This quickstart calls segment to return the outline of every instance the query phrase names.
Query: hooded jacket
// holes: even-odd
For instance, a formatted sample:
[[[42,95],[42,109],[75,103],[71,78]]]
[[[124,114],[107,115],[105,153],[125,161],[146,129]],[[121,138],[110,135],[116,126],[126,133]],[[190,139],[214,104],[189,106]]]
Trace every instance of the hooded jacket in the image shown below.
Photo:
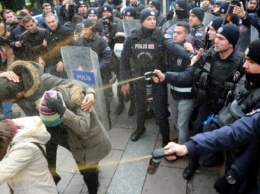
[[[50,135],[47,131],[44,125],[38,116],[33,117],[28,117],[13,119],[13,121],[17,127],[17,132],[11,142],[7,150],[5,157],[1,160],[0,165],[0,185],[6,181],[15,194],[36,194],[44,194],[48,193],[57,194],[58,191],[51,175],[48,169],[48,164],[46,159],[41,150],[36,145],[30,142],[34,142],[38,143],[45,149],[45,144],[50,140]]]

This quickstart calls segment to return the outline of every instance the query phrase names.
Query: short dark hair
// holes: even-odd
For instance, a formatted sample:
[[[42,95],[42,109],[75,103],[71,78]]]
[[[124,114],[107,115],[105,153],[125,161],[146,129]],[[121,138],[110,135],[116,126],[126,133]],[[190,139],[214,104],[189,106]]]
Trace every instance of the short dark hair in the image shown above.
[[[22,80],[19,81],[21,82],[15,82],[11,81],[6,78],[0,78],[0,86],[1,84],[0,91],[0,101],[7,101],[12,99],[16,99],[18,97],[16,97],[18,93],[24,91],[24,88]]]
[[[188,22],[182,21],[178,21],[180,22],[177,22],[175,26],[183,27],[186,31],[188,33],[190,33],[190,26]]]
[[[42,5],[42,9],[44,9],[46,7],[50,7],[52,6],[48,3],[43,3]]]
[[[22,18],[23,25],[24,24],[25,24],[31,21],[34,22],[36,21],[29,15],[28,15]]]

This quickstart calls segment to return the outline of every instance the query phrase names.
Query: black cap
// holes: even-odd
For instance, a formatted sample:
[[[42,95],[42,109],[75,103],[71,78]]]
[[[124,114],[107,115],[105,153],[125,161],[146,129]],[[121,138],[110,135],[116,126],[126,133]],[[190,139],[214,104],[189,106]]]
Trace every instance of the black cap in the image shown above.
[[[260,65],[260,39],[258,39],[250,43],[248,47],[245,52],[245,55],[255,62],[259,65]]]
[[[124,16],[131,16],[135,18],[136,18],[137,12],[135,7],[131,6],[127,7],[122,11],[124,12],[122,12]]]
[[[152,0],[147,4],[152,5],[159,11],[157,12],[160,12],[161,3],[159,1],[155,0]]]
[[[203,9],[199,7],[196,7],[190,10],[190,14],[193,14],[202,22],[204,18],[204,10]]]
[[[107,11],[108,11],[112,13],[113,10],[113,6],[109,4],[106,4],[102,6],[102,12]]]
[[[83,19],[82,22],[82,28],[87,28],[91,29],[95,27],[95,24],[93,20],[89,19]]]
[[[29,14],[25,13],[27,12],[22,11],[18,14],[20,15],[15,16],[18,18],[16,19],[21,19]]]

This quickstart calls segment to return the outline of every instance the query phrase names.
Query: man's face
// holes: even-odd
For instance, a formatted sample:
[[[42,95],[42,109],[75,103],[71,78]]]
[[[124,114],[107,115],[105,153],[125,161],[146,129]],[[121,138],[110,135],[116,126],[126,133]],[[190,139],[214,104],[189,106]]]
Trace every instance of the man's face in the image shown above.
[[[232,46],[226,38],[221,34],[217,33],[216,36],[215,41],[215,45],[214,50],[217,52],[221,52],[219,53],[227,51],[232,48],[233,48]]]
[[[136,5],[137,1],[138,0],[130,0],[130,4],[132,5]]]
[[[58,19],[54,16],[47,16],[45,19],[45,21],[49,29],[53,31],[58,27]]]
[[[154,16],[149,16],[143,21],[142,26],[148,29],[155,29],[156,27],[156,17]]]
[[[5,13],[6,22],[9,24],[11,24],[15,22],[16,18],[13,12],[8,12],[10,13]]]
[[[214,5],[213,8],[213,12],[215,13],[219,12],[219,10],[220,6],[218,5]]]
[[[203,0],[202,3],[202,7],[205,7],[206,8],[210,6],[210,1],[208,0]]]
[[[89,14],[88,17],[88,19],[90,19],[94,21],[95,22],[97,22],[98,18],[97,15],[93,14]]]
[[[82,33],[84,37],[84,38],[89,39],[91,39],[93,35],[94,34],[92,30],[87,28],[82,28]]]
[[[185,29],[184,27],[180,26],[175,26],[173,36],[174,43],[175,42],[179,44],[183,43],[186,38],[188,34]]]
[[[257,5],[257,1],[255,0],[250,0],[247,5],[247,10],[255,10]]]
[[[25,22],[24,26],[29,33],[36,33],[37,31],[37,27],[35,22],[34,21],[30,21],[26,23]]]
[[[198,18],[197,16],[192,13],[190,13],[189,20],[189,22],[190,26],[194,27],[199,25],[200,23],[201,25],[201,22]]]
[[[78,11],[79,14],[86,14],[87,10],[87,6],[83,4],[79,6]]]
[[[52,12],[51,6],[47,6],[43,8],[43,12],[46,14],[48,14]]]
[[[112,14],[111,12],[106,10],[107,11],[103,11],[102,14],[102,16],[105,17],[109,18],[113,15]]]
[[[243,67],[247,73],[254,74],[260,74],[260,64],[257,63],[250,59],[249,57],[245,56],[246,61],[245,62],[243,65]]]
[[[155,6],[154,6],[150,4],[147,6],[147,9],[155,11],[157,14],[158,12],[158,11]]]
[[[209,38],[208,39],[212,41],[214,41],[216,37],[216,33],[217,33],[215,29],[211,26],[209,26],[209,31],[208,32]]]

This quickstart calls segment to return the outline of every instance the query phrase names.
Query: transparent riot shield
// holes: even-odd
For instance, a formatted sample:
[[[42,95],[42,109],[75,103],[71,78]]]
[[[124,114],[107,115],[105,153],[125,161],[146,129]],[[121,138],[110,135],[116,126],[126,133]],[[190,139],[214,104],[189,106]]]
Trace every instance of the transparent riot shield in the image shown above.
[[[161,30],[162,32],[162,33],[166,34],[166,33],[170,35],[172,35],[173,31],[171,30],[174,29],[175,24],[178,22],[186,22],[188,23],[189,18],[185,18],[179,19],[175,17],[173,19],[168,21],[163,25]]]
[[[251,31],[250,33],[250,28],[249,28],[246,26],[242,24],[240,27],[240,35],[238,41],[236,45],[236,50],[242,52],[244,52],[249,44],[250,42],[250,37]]]
[[[251,25],[250,28],[250,42],[251,42],[258,39],[259,38],[259,34],[257,29]]]
[[[106,107],[104,95],[102,88],[102,83],[99,65],[98,58],[97,54],[94,51],[87,47],[81,46],[65,46],[61,48],[62,57],[65,67],[65,68],[69,78],[78,80],[90,85],[95,89],[96,93],[96,101],[94,106],[97,113],[102,123],[107,130],[110,129],[109,120]],[[92,72],[93,68],[96,70]]]
[[[215,19],[216,16],[212,15],[211,13],[205,12],[204,14],[204,18],[202,22],[202,23],[205,27],[209,25],[210,22],[214,19]]]
[[[124,32],[125,32],[127,36],[129,36],[133,30],[139,29],[141,26],[141,24],[139,19],[132,19],[134,20],[130,19],[124,19],[122,20],[123,26]]]

